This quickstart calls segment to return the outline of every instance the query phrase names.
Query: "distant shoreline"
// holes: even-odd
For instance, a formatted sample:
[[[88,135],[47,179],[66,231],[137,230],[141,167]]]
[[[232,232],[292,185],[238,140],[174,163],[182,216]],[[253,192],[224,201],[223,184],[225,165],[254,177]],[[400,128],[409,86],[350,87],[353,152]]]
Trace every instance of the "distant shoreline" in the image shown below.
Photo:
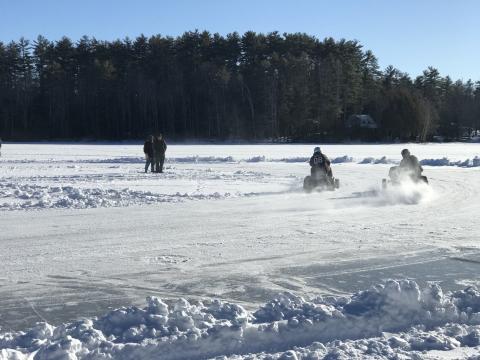
[[[326,141],[282,142],[274,142],[266,140],[252,141],[225,141],[195,140],[169,141],[167,137],[166,139],[169,145],[219,145],[223,146],[228,145],[305,145],[319,144],[328,145],[389,145],[412,144],[418,145],[441,144],[471,144],[480,143],[480,139],[473,139],[470,141],[450,141],[438,142],[434,141],[426,142],[410,142],[406,141],[396,142],[379,141],[375,142],[355,141],[332,142]],[[36,144],[40,145],[45,144],[60,145],[64,144],[85,145],[140,145],[144,142],[143,138],[138,140],[40,140],[24,141],[20,140],[6,141],[2,141],[2,145],[17,144]]]

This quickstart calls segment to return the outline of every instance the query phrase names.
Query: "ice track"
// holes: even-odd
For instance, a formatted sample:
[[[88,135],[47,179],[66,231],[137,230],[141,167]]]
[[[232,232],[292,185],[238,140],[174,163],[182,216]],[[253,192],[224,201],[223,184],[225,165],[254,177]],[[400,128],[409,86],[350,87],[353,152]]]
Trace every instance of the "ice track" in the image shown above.
[[[306,194],[301,191],[302,178],[309,172],[305,161],[312,148],[304,145],[241,146],[171,146],[165,174],[144,174],[139,145],[5,144],[0,163],[0,335],[0,360],[36,354],[36,359],[94,359],[109,356],[116,358],[240,359],[425,358],[466,358],[479,354],[478,293],[465,287],[479,285],[480,256],[478,215],[480,189],[479,146],[474,144],[424,145],[332,145],[322,147],[335,161],[334,172],[341,181],[340,191]],[[410,184],[382,191],[379,186],[390,165],[398,162],[400,149],[408,146],[423,162],[431,187]],[[168,305],[168,315],[152,310],[152,299],[144,306],[145,296],[156,296]],[[38,321],[49,322],[26,333],[16,332],[32,327]],[[374,284],[386,284],[364,293]],[[357,304],[353,314],[347,303]],[[126,305],[123,311],[107,312]],[[392,282],[387,279],[412,279]],[[400,315],[391,308],[403,309]],[[119,329],[110,328],[115,321]]]

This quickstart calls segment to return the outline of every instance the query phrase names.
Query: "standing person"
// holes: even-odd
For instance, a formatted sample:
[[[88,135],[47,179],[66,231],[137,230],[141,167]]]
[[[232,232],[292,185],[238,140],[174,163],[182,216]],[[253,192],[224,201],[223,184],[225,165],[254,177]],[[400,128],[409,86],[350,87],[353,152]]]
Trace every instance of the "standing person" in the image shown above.
[[[145,173],[149,172],[148,171],[149,166],[151,165],[151,171],[153,174],[154,170],[154,161],[153,140],[153,135],[149,135],[151,136],[148,136],[144,144],[143,151],[144,152],[146,161],[145,166]]]
[[[166,143],[161,133],[159,133],[156,137],[153,142],[153,147],[155,162],[155,172],[160,173],[164,172],[163,171],[163,167],[165,158],[165,154],[167,147]]]

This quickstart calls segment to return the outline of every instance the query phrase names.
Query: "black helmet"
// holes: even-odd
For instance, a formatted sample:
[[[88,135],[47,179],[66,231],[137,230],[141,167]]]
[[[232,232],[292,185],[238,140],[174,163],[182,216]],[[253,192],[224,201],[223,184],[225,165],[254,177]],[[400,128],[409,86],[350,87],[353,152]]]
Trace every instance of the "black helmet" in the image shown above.
[[[314,153],[320,153],[321,151],[320,146],[319,148],[318,146],[314,148]]]
[[[404,157],[410,155],[410,153],[408,149],[403,149],[401,152],[402,157]]]

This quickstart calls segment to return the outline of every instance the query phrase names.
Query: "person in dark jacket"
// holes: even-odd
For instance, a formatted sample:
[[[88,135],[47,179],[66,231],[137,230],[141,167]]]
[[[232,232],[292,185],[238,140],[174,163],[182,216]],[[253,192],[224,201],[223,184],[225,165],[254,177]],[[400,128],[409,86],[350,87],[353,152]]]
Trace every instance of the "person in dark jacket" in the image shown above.
[[[333,174],[330,166],[331,162],[326,155],[322,153],[320,147],[314,147],[314,153],[310,159],[309,163],[311,167],[311,177],[315,177],[320,173],[326,173],[329,179],[333,181]]]
[[[409,150],[407,149],[403,149],[401,153],[402,157],[399,167],[406,170],[411,173],[414,177],[420,177],[422,172],[423,172],[423,169],[418,160],[416,156],[410,154]]]
[[[153,144],[153,148],[155,164],[155,172],[159,173],[163,173],[163,168],[167,146],[162,134],[158,134],[154,139]]]
[[[143,151],[145,155],[145,161],[146,159],[145,168],[145,173],[149,172],[148,171],[149,166],[151,165],[151,171],[153,174],[154,170],[154,160],[153,141],[153,137],[152,135],[148,137],[147,138],[144,144]]]
[[[415,181],[421,180],[422,176],[423,169],[418,160],[416,156],[410,154],[409,149],[404,149],[401,151],[402,159],[399,165],[391,168],[389,174],[390,178],[394,181],[399,181],[403,178],[408,177]]]

